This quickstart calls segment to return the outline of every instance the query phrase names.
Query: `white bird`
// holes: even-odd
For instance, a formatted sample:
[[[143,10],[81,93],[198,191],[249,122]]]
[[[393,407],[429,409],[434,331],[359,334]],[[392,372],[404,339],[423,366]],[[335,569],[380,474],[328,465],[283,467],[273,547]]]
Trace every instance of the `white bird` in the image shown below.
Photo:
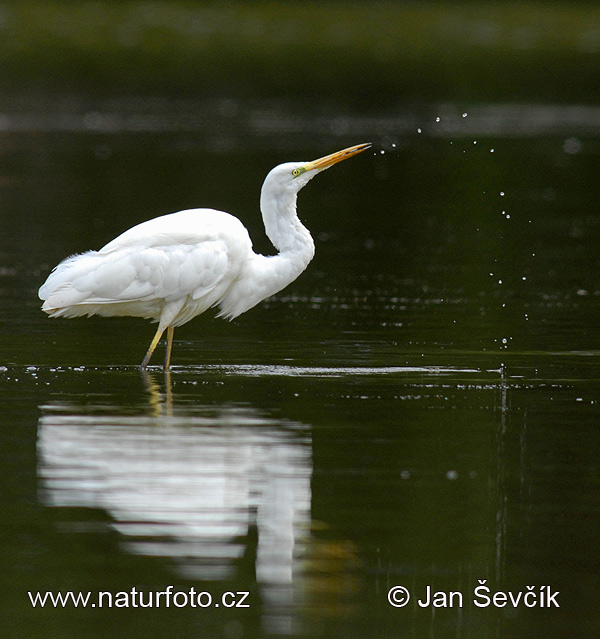
[[[278,252],[274,257],[254,253],[248,231],[237,218],[227,213],[211,209],[191,209],[155,218],[132,227],[97,251],[91,251],[69,257],[56,266],[39,290],[39,298],[44,301],[42,309],[52,317],[105,316],[130,316],[146,318],[158,322],[158,327],[141,365],[145,369],[166,328],[167,336],[164,370],[169,369],[174,329],[212,307],[219,306],[218,316],[232,319],[284,288],[303,272],[314,255],[314,243],[309,232],[299,220],[296,211],[297,194],[317,173],[370,147],[369,143],[348,148],[311,162],[292,162],[279,165],[270,171],[262,186],[260,204],[266,234]]]

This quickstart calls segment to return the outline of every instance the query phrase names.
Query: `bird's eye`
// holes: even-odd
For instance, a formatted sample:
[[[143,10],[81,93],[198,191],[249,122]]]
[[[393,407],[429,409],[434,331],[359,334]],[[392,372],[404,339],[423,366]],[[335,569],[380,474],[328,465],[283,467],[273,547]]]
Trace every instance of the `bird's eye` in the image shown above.
[[[293,169],[292,174],[294,177],[298,177],[299,176],[301,172],[300,169],[296,168],[297,169]]]

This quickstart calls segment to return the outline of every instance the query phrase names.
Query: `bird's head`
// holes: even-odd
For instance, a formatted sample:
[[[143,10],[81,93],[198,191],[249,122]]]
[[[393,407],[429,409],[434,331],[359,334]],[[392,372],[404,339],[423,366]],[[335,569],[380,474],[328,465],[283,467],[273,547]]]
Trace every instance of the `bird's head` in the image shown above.
[[[350,147],[310,162],[289,162],[280,165],[271,170],[265,181],[265,188],[267,185],[274,191],[290,191],[297,192],[302,188],[318,173],[328,168],[341,161],[349,158],[371,147],[371,142]]]
[[[306,265],[314,253],[314,244],[309,233],[298,220],[296,209],[296,196],[299,190],[304,186],[318,173],[341,161],[349,158],[369,148],[372,144],[368,143],[354,146],[310,162],[291,162],[280,165],[271,170],[264,181],[261,192],[260,205],[266,233],[273,244],[279,251],[297,251],[298,247],[309,248],[305,251]]]

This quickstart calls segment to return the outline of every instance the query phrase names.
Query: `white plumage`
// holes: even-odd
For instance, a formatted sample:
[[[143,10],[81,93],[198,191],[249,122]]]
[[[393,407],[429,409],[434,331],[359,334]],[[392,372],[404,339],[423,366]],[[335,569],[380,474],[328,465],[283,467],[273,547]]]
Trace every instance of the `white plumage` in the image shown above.
[[[142,317],[159,322],[158,329],[142,363],[145,368],[165,329],[169,331],[164,369],[169,367],[173,330],[213,306],[219,307],[219,316],[232,319],[287,286],[304,270],[314,255],[314,244],[309,232],[300,222],[296,213],[296,197],[299,190],[317,173],[368,148],[370,144],[361,144],[308,163],[287,163],[274,168],[268,175],[261,190],[261,208],[266,233],[279,254],[267,257],[254,253],[248,232],[238,219],[227,213],[211,209],[192,209],[159,217],[142,223],[128,230],[100,249],[69,257],[56,267],[39,290],[39,296],[44,302],[42,309],[52,317],[75,317],[89,315]]]

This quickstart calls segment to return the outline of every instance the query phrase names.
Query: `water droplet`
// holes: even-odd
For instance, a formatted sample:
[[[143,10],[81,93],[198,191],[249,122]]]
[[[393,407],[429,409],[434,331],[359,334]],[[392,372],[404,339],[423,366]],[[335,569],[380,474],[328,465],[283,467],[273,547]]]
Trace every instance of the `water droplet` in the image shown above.
[[[573,155],[579,153],[582,148],[582,144],[580,140],[576,138],[572,137],[565,140],[563,144],[563,149],[565,153]]]

